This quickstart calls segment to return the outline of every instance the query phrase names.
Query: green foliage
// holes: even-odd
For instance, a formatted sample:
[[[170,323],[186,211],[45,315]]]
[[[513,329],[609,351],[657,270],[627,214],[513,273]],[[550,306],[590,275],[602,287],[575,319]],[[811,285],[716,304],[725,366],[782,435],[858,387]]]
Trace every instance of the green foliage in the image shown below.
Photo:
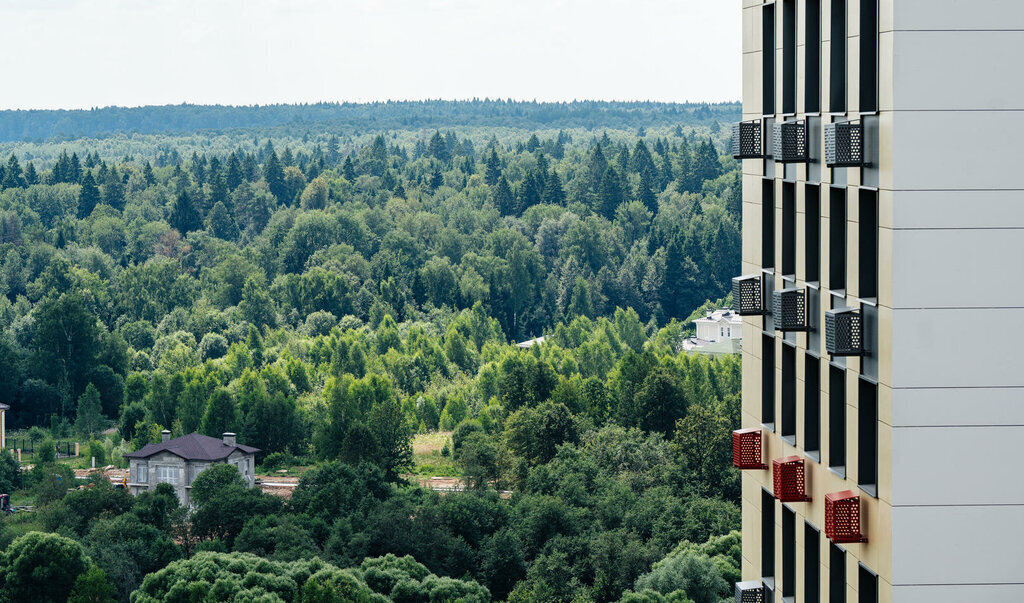
[[[116,588],[109,581],[106,574],[100,567],[93,565],[83,574],[78,577],[73,586],[68,602],[73,603],[115,603]]]
[[[10,493],[22,487],[23,480],[20,465],[12,452],[5,450],[0,452],[0,493]]]
[[[0,556],[0,593],[9,601],[37,601],[41,603],[61,603],[68,600],[77,578],[87,572],[89,561],[80,544],[73,540],[59,535],[36,532],[31,532],[16,539]]]

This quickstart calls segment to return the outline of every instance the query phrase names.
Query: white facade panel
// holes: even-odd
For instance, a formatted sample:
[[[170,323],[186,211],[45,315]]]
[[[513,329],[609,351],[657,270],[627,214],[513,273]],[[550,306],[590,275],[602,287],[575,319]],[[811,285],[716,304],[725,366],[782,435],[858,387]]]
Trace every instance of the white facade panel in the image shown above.
[[[1024,139],[1024,111],[903,111],[893,113],[892,180],[894,190],[941,190],[960,189],[983,190],[1024,190],[1024,170],[1020,169],[1020,141]]]
[[[897,191],[892,194],[892,227],[897,229],[912,228],[1024,228],[1024,193],[1017,191]]]
[[[1024,426],[1024,388],[975,388],[965,389],[953,388],[931,389],[892,389],[892,427],[915,427],[1009,425]]]
[[[1016,58],[1024,54],[1024,31],[915,31],[894,33],[893,109],[898,110],[931,110],[1024,109],[1024,78],[1008,77],[1005,70],[995,68],[993,61],[999,57]]]
[[[893,232],[892,303],[894,308],[1013,307],[1024,308],[1024,261],[1005,261],[1009,258],[1024,259],[1024,229],[975,229],[971,230],[898,230]],[[974,337],[975,330],[1000,329],[996,325],[969,320],[959,325],[951,325],[950,336],[963,331]]]
[[[1019,584],[1011,585],[943,585],[897,586],[893,587],[892,599],[893,603],[963,603],[969,601],[992,603],[1018,603],[1024,600],[1024,585]]]
[[[892,512],[893,524],[893,553],[892,557],[893,585],[1002,584],[1024,584],[1024,506],[961,506],[957,507],[894,507]]]
[[[892,504],[897,505],[970,505],[1009,504],[1024,505],[1024,479],[1006,479],[1007,461],[1019,457],[1020,442],[1024,440],[1024,427],[1019,426],[995,427],[916,427],[894,428],[892,454]]]
[[[896,0],[893,3],[893,25],[896,30],[1024,30],[1024,3],[1018,0]]]
[[[917,387],[1024,387],[1024,371],[1021,357],[1020,334],[1024,333],[1024,308],[1010,309],[893,309],[892,328],[892,384],[894,388]],[[957,337],[957,329],[970,324],[991,325],[989,329],[973,330],[968,337]],[[956,287],[956,280],[951,278],[948,285]],[[994,295],[999,288],[989,287]]]

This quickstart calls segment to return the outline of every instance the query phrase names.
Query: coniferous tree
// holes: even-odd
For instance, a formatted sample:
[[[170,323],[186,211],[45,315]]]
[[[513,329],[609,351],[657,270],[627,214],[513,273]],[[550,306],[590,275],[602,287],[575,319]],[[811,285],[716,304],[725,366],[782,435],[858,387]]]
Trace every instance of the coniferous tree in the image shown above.
[[[277,199],[279,203],[283,204],[287,203],[291,200],[288,195],[288,188],[284,180],[284,175],[283,168],[275,152],[271,150],[267,157],[263,167],[263,172],[264,178],[270,191]]]
[[[227,164],[225,182],[228,190],[232,191],[238,187],[245,179],[243,173],[241,164],[236,153],[232,151],[227,160]]]
[[[502,216],[513,215],[517,214],[515,203],[515,199],[507,180],[504,176],[500,176],[495,189],[492,195],[492,201]]]
[[[207,227],[212,235],[223,240],[234,240],[239,234],[238,228],[223,202],[217,201],[213,206],[206,219]]]
[[[500,178],[502,174],[500,161],[496,151],[493,147],[486,161],[486,165],[485,180],[488,185],[495,186]]]
[[[82,173],[79,157],[78,159],[77,153],[73,153],[70,159],[68,178],[69,178],[68,182],[79,182],[81,177],[81,171]]]
[[[552,170],[549,174],[544,189],[543,203],[551,205],[556,205],[560,206],[565,204],[566,196],[561,180],[556,171]]]
[[[331,135],[328,139],[326,146],[326,154],[328,161],[332,164],[336,163],[339,155],[339,141],[337,135]]]
[[[31,186],[39,183],[40,181],[39,176],[33,163],[29,162],[26,168],[25,173],[25,181],[27,185]]]
[[[427,150],[428,154],[443,163],[447,163],[450,158],[448,146],[441,134],[436,129],[428,144]]]
[[[653,172],[656,168],[651,155],[646,145],[643,140],[638,140],[635,146],[632,154],[630,158],[630,169],[637,173],[641,173],[645,171],[649,171]]]
[[[658,204],[656,195],[653,189],[655,185],[651,170],[643,170],[640,175],[640,180],[637,186],[636,195],[636,200],[641,202],[652,214],[656,214],[658,209]]]
[[[599,192],[603,178],[608,168],[608,163],[600,144],[596,144],[592,150],[589,161],[589,180],[590,190],[596,194]]]
[[[143,177],[145,181],[148,186],[152,186],[156,183],[156,179],[151,165],[149,161],[146,161],[143,167]]]
[[[624,200],[623,186],[620,178],[614,167],[609,167],[606,171],[602,180],[600,190],[598,196],[598,213],[610,220],[614,219],[616,209]]]
[[[345,179],[351,182],[355,182],[356,176],[355,169],[350,155],[345,157],[346,158],[342,167],[342,172]]]
[[[116,169],[112,169],[103,188],[103,202],[108,205],[119,211],[123,210],[125,205],[125,191],[124,184],[118,176]]]
[[[86,170],[82,180],[78,204],[78,218],[83,219],[88,217],[92,212],[95,207],[100,201],[100,194],[90,170]]]
[[[25,186],[22,169],[16,156],[12,153],[8,161],[4,174],[2,182],[2,188],[20,188]]]
[[[192,196],[187,189],[183,188],[179,194],[175,202],[168,222],[183,236],[194,230],[198,230],[202,228],[202,220],[198,211],[195,206]]]

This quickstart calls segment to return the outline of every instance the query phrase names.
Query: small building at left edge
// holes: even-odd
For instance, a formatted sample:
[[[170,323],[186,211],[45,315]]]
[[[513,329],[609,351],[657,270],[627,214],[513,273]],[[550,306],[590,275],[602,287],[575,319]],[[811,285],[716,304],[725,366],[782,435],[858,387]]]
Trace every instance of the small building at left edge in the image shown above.
[[[129,490],[134,496],[167,482],[174,487],[181,505],[190,505],[190,490],[195,479],[201,472],[215,464],[226,463],[236,466],[249,488],[255,484],[255,455],[260,449],[236,443],[235,433],[224,433],[223,438],[219,439],[196,433],[192,433],[172,440],[169,431],[163,430],[161,442],[146,445],[139,450],[125,455],[130,461]]]
[[[0,451],[6,450],[6,412],[10,407],[7,405],[0,403]]]

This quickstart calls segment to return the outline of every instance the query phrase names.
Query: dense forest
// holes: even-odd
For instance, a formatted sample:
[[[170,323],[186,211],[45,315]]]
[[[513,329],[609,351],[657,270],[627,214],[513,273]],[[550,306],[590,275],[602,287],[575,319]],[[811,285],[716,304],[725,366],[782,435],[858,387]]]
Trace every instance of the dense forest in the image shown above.
[[[720,601],[739,574],[739,481],[730,464],[729,431],[739,424],[740,358],[691,355],[680,350],[693,311],[727,300],[727,285],[739,266],[739,164],[723,156],[725,129],[701,110],[677,105],[604,106],[607,112],[645,110],[650,125],[635,125],[635,117],[573,116],[574,105],[549,107],[446,103],[353,106],[368,131],[295,123],[308,107],[268,109],[258,127],[178,135],[115,133],[108,137],[7,143],[0,181],[0,403],[9,404],[8,423],[40,443],[30,471],[0,454],[0,489],[38,508],[0,520],[0,596],[15,600],[252,601]],[[125,466],[124,454],[160,439],[163,428],[179,434],[238,432],[239,442],[258,447],[261,470],[302,473],[290,500],[245,487],[234,466],[213,467],[195,479],[191,509],[181,508],[171,487],[133,497],[100,478],[77,490],[69,464],[53,457],[53,440],[76,436],[99,462]],[[413,437],[443,435],[442,463],[465,484],[462,492],[441,494],[416,485],[410,474],[431,474],[414,460]],[[415,115],[426,110],[447,121],[444,128],[423,129]],[[178,127],[219,115],[194,106]],[[131,129],[114,118],[80,127]],[[608,118],[609,127],[581,127],[572,120]],[[123,113],[145,130],[146,109]],[[519,128],[500,111],[518,111],[529,127]],[[513,343],[541,335],[545,342],[523,350]],[[505,126],[486,126],[490,109]]]

